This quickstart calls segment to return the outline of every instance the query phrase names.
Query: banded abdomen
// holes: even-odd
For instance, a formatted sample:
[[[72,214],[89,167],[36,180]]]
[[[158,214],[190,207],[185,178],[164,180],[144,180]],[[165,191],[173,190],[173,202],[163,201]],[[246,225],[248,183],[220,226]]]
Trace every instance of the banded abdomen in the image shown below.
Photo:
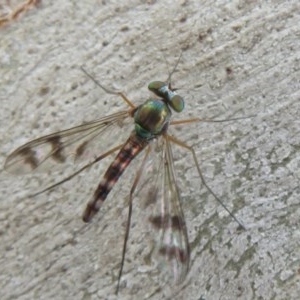
[[[92,200],[88,203],[86,208],[83,214],[83,222],[89,222],[92,218],[99,210],[102,204],[105,200],[115,184],[126,168],[135,157],[148,145],[149,141],[146,139],[140,137],[133,132],[128,139],[124,145],[121,149],[116,157],[105,173],[103,178],[99,184],[93,196]]]

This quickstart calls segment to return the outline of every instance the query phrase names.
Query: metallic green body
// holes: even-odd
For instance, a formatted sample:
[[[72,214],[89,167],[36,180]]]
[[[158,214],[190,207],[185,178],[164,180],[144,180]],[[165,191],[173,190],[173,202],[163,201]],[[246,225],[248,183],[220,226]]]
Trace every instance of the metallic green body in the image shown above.
[[[136,133],[139,137],[148,139],[152,139],[161,134],[167,129],[168,125],[171,115],[171,111],[168,106],[165,102],[159,99],[150,99],[140,106],[139,106],[134,114],[135,128]]]
[[[162,99],[151,99],[147,101],[143,104],[138,107],[134,113],[135,129],[136,134],[140,137],[146,139],[152,139],[161,134],[167,130],[170,118],[172,114],[170,108],[177,112],[181,112],[184,108],[184,101],[182,97],[176,94],[169,84],[159,81],[155,81],[148,84],[148,89],[154,93]]]

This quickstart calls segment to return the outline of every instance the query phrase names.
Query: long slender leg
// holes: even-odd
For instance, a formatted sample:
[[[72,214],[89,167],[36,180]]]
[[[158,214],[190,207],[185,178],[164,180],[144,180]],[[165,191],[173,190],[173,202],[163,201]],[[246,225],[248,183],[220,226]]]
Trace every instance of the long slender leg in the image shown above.
[[[129,198],[128,215],[124,240],[122,252],[121,266],[119,271],[118,280],[116,291],[116,294],[118,294],[120,285],[120,282],[123,270],[125,259],[125,258],[127,243],[129,235],[131,221],[132,211],[132,206],[133,194],[135,191],[140,179],[143,170],[151,149],[151,145],[149,145],[146,150],[143,160],[138,170],[136,175],[132,186],[130,191]]]
[[[221,205],[229,214],[239,225],[241,228],[245,230],[245,227],[234,215],[226,206],[221,200],[212,190],[208,185],[206,182],[199,166],[198,160],[194,149],[190,146],[185,144],[185,143],[178,139],[172,136],[168,135],[167,135],[169,140],[174,143],[186,149],[192,153],[193,159],[197,169],[199,175],[201,179],[201,180],[207,189]]]
[[[74,177],[80,173],[84,170],[90,167],[95,164],[95,163],[100,161],[109,155],[122,148],[123,144],[117,146],[102,154],[96,158],[91,162],[85,165],[77,171],[69,176],[58,182],[36,193],[29,195],[30,198],[34,197],[45,192],[54,188],[57,186],[70,180]]]
[[[81,70],[97,85],[107,93],[109,94],[118,95],[132,108],[134,109],[136,106],[126,97],[124,93],[120,92],[113,91],[109,89],[108,89],[102,85],[92,76],[82,67],[81,66]]]
[[[253,115],[245,117],[241,117],[226,119],[210,119],[192,118],[188,119],[180,120],[171,121],[170,124],[171,125],[187,124],[195,122],[203,122],[218,123],[230,121],[234,121],[251,118],[255,116]]]

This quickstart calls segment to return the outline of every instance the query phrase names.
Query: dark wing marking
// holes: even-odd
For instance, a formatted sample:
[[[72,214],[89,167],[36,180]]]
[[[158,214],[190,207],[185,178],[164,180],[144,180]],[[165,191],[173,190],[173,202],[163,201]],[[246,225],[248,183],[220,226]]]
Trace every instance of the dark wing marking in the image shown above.
[[[188,238],[184,215],[181,206],[181,201],[178,187],[176,179],[176,174],[174,169],[173,156],[170,142],[167,135],[164,136],[165,146],[163,152],[164,160],[163,196],[160,199],[160,204],[161,212],[159,216],[153,217],[152,224],[160,230],[159,254],[165,257],[171,264],[174,278],[178,283],[182,282],[185,278],[189,268],[190,254]]]
[[[110,147],[116,140],[111,136],[112,134],[107,132],[107,129],[112,127],[121,126],[126,119],[131,116],[131,110],[119,112],[66,130],[58,132],[33,140],[18,148],[7,157],[4,167],[8,172],[16,174],[24,174],[32,171],[36,169],[48,170],[56,165],[61,165],[66,162],[75,161],[75,162],[84,161],[92,158],[99,154],[100,147],[105,143],[106,147]]]
[[[159,259],[169,266],[174,277],[176,283],[182,282],[185,278],[189,268],[190,254],[188,238],[184,215],[181,207],[179,190],[177,184],[172,152],[171,145],[167,135],[157,138],[158,149],[156,152],[154,143],[151,144],[152,152],[149,157],[149,162],[145,167],[140,189],[144,190],[144,186],[148,192],[145,196],[146,206],[153,207],[153,213],[149,220],[155,232],[156,239],[155,252]]]

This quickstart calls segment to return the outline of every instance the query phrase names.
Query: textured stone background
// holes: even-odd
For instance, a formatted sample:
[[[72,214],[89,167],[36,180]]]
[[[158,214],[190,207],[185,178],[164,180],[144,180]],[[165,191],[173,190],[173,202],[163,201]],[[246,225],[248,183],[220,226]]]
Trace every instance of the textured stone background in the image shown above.
[[[299,132],[300,84],[300,1],[136,1],[65,0],[61,1],[43,1],[39,7],[26,13],[0,30],[0,123],[1,165],[12,150],[28,140],[93,119],[125,107],[121,100],[106,94],[82,73],[80,66],[84,67],[106,86],[124,91],[134,103],[140,103],[148,97],[147,85],[150,80],[165,80],[181,52],[183,57],[172,80],[186,99],[186,111],[177,119],[191,116],[224,118],[254,116],[244,120],[222,123],[203,123],[186,126],[172,132],[195,148],[205,178],[213,190],[246,226],[247,231],[237,232],[237,225],[199,182],[190,154],[176,148],[176,167],[182,192],[182,203],[186,217],[192,252],[191,268],[187,279],[181,287],[171,289],[159,283],[162,277],[153,265],[151,257],[151,233],[142,223],[148,212],[142,212],[141,196],[135,199],[131,232],[119,299],[200,299],[202,295],[208,300],[223,299],[298,299],[300,292],[300,241],[299,158],[300,136]],[[81,222],[81,213],[111,159],[106,161],[52,192],[30,199],[26,195],[56,180],[62,173],[36,174],[19,177],[1,171],[0,232],[0,299],[113,299],[119,267],[126,215],[126,198],[134,169],[134,165],[127,171],[92,224],[86,225]],[[66,173],[72,169],[66,166]]]

